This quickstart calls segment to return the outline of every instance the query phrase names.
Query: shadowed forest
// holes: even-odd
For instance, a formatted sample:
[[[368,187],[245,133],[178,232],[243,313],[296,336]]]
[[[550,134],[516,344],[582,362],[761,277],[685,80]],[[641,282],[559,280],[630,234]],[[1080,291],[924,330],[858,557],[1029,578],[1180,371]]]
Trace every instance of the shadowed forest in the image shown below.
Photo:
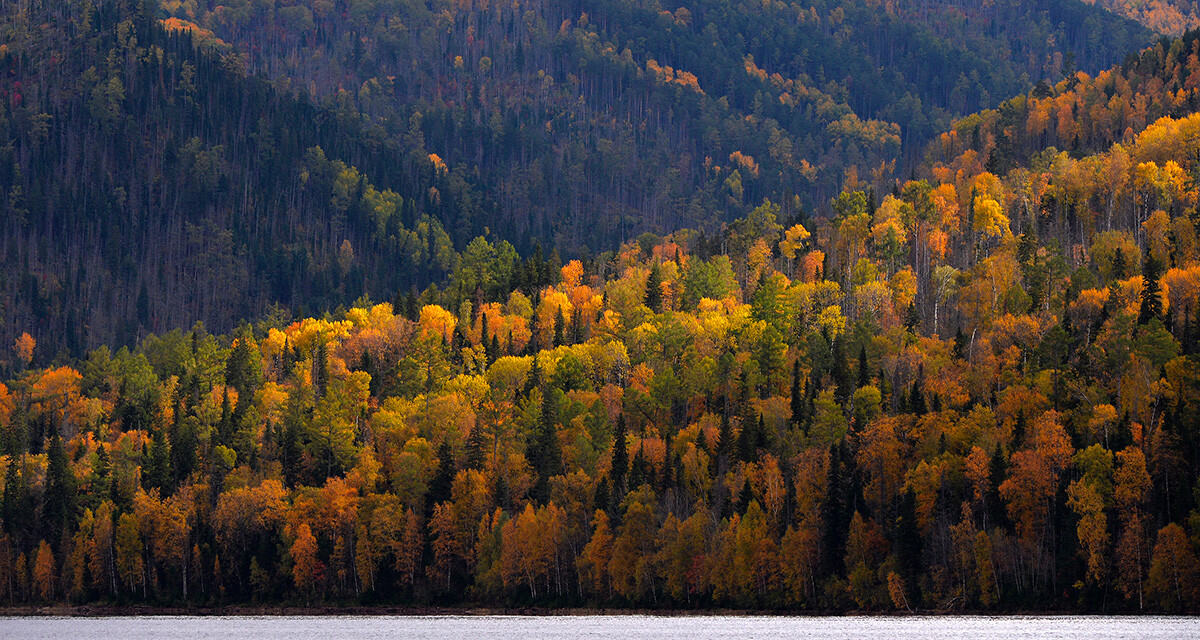
[[[0,10],[0,185],[5,189],[0,310],[5,337],[0,397],[0,603],[131,605],[446,605],[847,610],[1198,612],[1200,604],[1200,33],[1153,41],[1145,28],[1079,2],[1055,5],[1129,33],[1130,56],[1005,3],[983,27],[973,20],[923,27],[905,3],[746,6],[706,1],[670,12],[642,3],[523,7],[318,1],[290,3],[11,3]],[[879,61],[880,50],[926,54],[965,40],[981,45],[978,59],[946,53],[965,65],[1007,61],[966,89],[930,86],[915,63]],[[771,51],[830,56],[862,29],[892,37],[854,45],[878,95],[800,72],[809,66]],[[1061,48],[1016,56],[1030,32]],[[925,125],[893,111],[905,95],[919,103]],[[724,46],[708,65],[688,57],[711,40]],[[951,16],[958,2],[925,6]]]

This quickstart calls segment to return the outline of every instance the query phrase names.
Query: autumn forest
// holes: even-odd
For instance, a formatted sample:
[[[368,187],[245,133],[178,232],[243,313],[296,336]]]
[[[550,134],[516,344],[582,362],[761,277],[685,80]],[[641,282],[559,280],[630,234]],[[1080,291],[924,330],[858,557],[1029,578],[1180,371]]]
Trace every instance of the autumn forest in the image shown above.
[[[680,610],[1200,612],[1200,35],[1191,3],[1062,2],[1056,19],[1016,2],[990,8],[985,24],[967,18],[970,3],[698,2],[670,9],[645,1],[485,2],[29,2],[0,6],[0,260],[0,605],[617,607]],[[958,65],[951,83],[913,61],[937,55]],[[1125,49],[1098,47],[1094,35],[1105,25]]]

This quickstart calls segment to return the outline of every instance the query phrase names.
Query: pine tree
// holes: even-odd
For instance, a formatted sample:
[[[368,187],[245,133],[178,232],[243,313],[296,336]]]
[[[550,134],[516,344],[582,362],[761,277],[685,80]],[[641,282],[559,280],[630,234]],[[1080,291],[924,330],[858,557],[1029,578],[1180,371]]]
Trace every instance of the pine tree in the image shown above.
[[[962,360],[965,356],[967,344],[967,339],[962,330],[961,326],[959,326],[956,331],[954,340],[953,355],[954,359]]]
[[[426,512],[431,513],[434,506],[450,499],[453,480],[456,472],[453,451],[448,440],[443,440],[439,446],[437,454],[438,462],[438,467],[429,485],[429,490],[426,505]]]
[[[655,313],[662,313],[662,293],[661,288],[662,280],[660,266],[656,263],[651,267],[645,290],[645,305]]]
[[[911,486],[904,493],[900,502],[896,526],[896,550],[899,572],[907,588],[907,597],[912,606],[918,606],[920,601],[920,591],[917,587],[917,579],[921,571],[921,536],[916,515],[916,496]]]
[[[29,521],[22,512],[22,506],[25,501],[24,496],[25,484],[24,479],[18,472],[17,458],[10,458],[9,462],[6,467],[3,497],[0,503],[0,515],[3,519],[4,532],[14,536],[18,530],[18,526]]]
[[[487,443],[482,429],[478,423],[471,431],[466,444],[466,468],[471,470],[482,471],[486,470],[487,460]]]
[[[155,429],[149,452],[149,487],[158,489],[160,497],[165,498],[173,492],[174,486],[171,470],[171,457],[170,446],[164,429]]]
[[[630,466],[629,481],[629,489],[636,490],[646,483],[647,479],[648,464],[644,454],[643,449],[639,446],[637,451]]]
[[[1161,266],[1158,260],[1150,256],[1146,261],[1143,277],[1144,284],[1141,294],[1141,302],[1138,319],[1138,324],[1146,324],[1152,319],[1161,318],[1163,312],[1161,294],[1161,286],[1159,280],[1161,273]]]
[[[746,479],[739,493],[738,500],[738,510],[739,514],[744,515],[751,501],[754,500],[754,496],[752,488],[748,479]]]
[[[593,510],[608,511],[610,503],[610,491],[609,487],[608,476],[602,476],[597,484],[593,498]]]
[[[48,533],[56,536],[64,530],[74,527],[76,515],[76,481],[60,436],[56,429],[51,438],[48,453],[48,462],[45,495],[45,508],[46,522],[49,527]]]
[[[790,425],[797,426],[802,423],[804,417],[805,403],[800,377],[800,364],[798,358],[793,363],[790,403]]]
[[[561,474],[562,464],[562,454],[557,432],[558,426],[558,396],[562,393],[555,388],[546,386],[542,390],[542,399],[538,427],[532,436],[533,441],[528,448],[527,457],[533,465],[538,477],[533,493],[535,499],[542,504],[548,503],[550,494],[550,477]]]
[[[627,445],[627,426],[624,414],[619,414],[613,441],[612,466],[613,491],[615,496],[620,497],[626,489],[625,483],[629,465],[629,461]]]
[[[861,345],[858,361],[858,388],[862,388],[870,385],[870,372],[868,367],[867,354],[865,349],[865,345]]]
[[[1111,279],[1114,281],[1126,279],[1127,273],[1127,260],[1122,250],[1119,246],[1114,253],[1111,265]]]
[[[563,346],[565,343],[565,320],[561,305],[557,310],[555,318],[554,331],[554,347]]]
[[[915,380],[914,380],[909,398],[910,412],[917,416],[924,416],[927,412],[927,408],[923,388],[923,372],[920,372]]]

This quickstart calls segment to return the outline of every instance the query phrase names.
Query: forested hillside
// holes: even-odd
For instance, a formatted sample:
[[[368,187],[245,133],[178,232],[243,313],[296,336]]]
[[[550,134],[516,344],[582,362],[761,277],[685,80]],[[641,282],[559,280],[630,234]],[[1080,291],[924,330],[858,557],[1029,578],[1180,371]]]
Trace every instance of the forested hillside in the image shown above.
[[[1082,0],[1087,3],[1102,6],[1118,14],[1126,16],[1141,23],[1151,29],[1163,34],[1177,36],[1200,25],[1200,15],[1198,15],[1196,3],[1188,0]]]
[[[1200,115],[1200,37],[1192,33],[1131,55],[1101,42],[1140,42],[1147,32],[1079,3],[750,4],[536,3],[525,4],[74,2],[10,3],[0,8],[0,185],[3,189],[0,361],[0,603],[596,606],[837,610],[1200,611]]]
[[[636,0],[533,1],[512,3],[379,0],[200,3],[174,0],[163,4],[173,17],[212,31],[280,86],[306,90],[331,104],[358,110],[399,138],[404,136],[418,113],[426,147],[453,167],[464,166],[499,205],[498,218],[444,221],[460,245],[489,227],[527,251],[530,236],[548,238],[563,251],[610,249],[644,231],[666,233],[682,227],[716,229],[771,197],[790,215],[798,206],[823,208],[850,171],[862,177],[904,175],[905,148],[917,155],[929,138],[947,129],[953,118],[986,108],[1044,78],[1056,79],[1074,68],[1096,73],[1151,42],[1149,31],[1103,10],[1076,1],[980,3],[955,1],[913,3],[688,1],[677,6]]]
[[[0,136],[0,189],[4,190],[0,249],[0,334],[6,342],[29,330],[48,348],[45,357],[80,356],[99,344],[133,344],[148,333],[204,320],[218,327],[232,327],[239,318],[262,315],[272,304],[316,313],[369,294],[378,298],[444,277],[453,267],[452,241],[438,220],[490,215],[487,201],[462,174],[415,146],[408,152],[352,113],[314,107],[307,99],[281,96],[263,80],[247,77],[237,55],[196,49],[189,34],[161,28],[154,3],[59,1],[7,4],[0,11]]]
[[[317,318],[273,317],[220,336],[197,327],[143,338],[135,350],[99,348],[78,361],[42,368],[36,339],[24,335],[13,345],[17,372],[0,391],[4,478],[0,503],[0,597],[8,602],[586,605],[896,610],[1200,611],[1200,352],[1200,249],[1196,242],[1200,116],[1185,108],[1200,39],[1191,37],[1159,47],[1096,79],[1078,75],[962,121],[931,147],[925,175],[881,191],[851,183],[828,203],[831,217],[790,216],[766,200],[717,235],[682,229],[664,237],[646,233],[612,251],[564,263],[478,237],[453,257],[447,285]]]
[[[539,239],[569,258],[609,250],[647,230],[664,233],[688,226],[713,234],[769,197],[788,217],[825,209],[848,175],[883,186],[916,158],[928,137],[949,127],[950,119],[1074,68],[1101,69],[1148,40],[1145,30],[1079,3],[1003,3],[981,9],[955,3],[908,6],[695,4],[670,10],[632,2],[431,5],[397,2],[216,3],[70,0],[5,4],[0,10],[2,84],[0,167],[4,273],[0,278],[0,336],[6,343],[27,330],[43,345],[42,358],[79,357],[99,344],[132,345],[147,334],[204,321],[221,332],[277,306],[303,315],[447,281],[455,254],[480,235],[532,255]]]

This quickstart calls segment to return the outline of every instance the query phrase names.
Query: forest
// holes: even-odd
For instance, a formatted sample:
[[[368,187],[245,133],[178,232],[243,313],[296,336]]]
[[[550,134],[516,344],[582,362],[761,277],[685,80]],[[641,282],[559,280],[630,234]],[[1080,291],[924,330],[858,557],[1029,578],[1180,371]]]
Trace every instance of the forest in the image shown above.
[[[106,0],[31,0],[0,5],[0,234],[0,342],[8,344],[28,330],[48,355],[79,359],[101,344],[134,347],[142,338],[201,320],[221,334],[279,304],[299,315],[317,315],[360,298],[386,300],[446,279],[454,268],[448,257],[479,236],[532,256],[536,239],[568,260],[615,250],[645,232],[665,235],[685,227],[716,234],[768,198],[787,216],[824,212],[849,173],[879,184],[909,176],[927,142],[950,128],[954,120],[1031,89],[1036,79],[1100,72],[1153,41],[1152,31],[1081,2],[948,3],[731,3],[708,0],[677,7],[611,0],[511,5],[375,0],[293,2]]]
[[[0,596],[8,602],[446,604],[849,609],[1195,611],[1200,603],[1200,433],[1200,256],[1196,241],[1200,115],[1159,118],[1125,142],[1080,158],[1049,148],[1000,177],[986,170],[973,147],[926,167],[931,177],[897,184],[889,193],[847,185],[827,218],[785,217],[767,200],[716,238],[694,231],[643,235],[614,252],[568,262],[477,238],[460,254],[446,286],[294,320],[283,310],[221,336],[197,326],[142,338],[135,349],[100,347],[78,361],[40,365],[37,341],[25,333],[12,346],[18,370],[0,392],[4,440]],[[1037,133],[1038,101],[1062,99],[1091,81],[1079,76],[1033,97],[1025,129]],[[1170,48],[1196,59],[1200,38]]]
[[[777,45],[830,37],[929,58],[936,30],[956,29],[1011,53],[1010,31],[1088,43],[1088,36],[1016,12],[1024,3],[993,3],[989,27],[938,19],[958,3],[734,6],[703,2],[671,12],[639,2],[573,6],[557,26],[542,7],[341,2],[215,4],[86,1],[9,3],[0,9],[0,187],[5,188],[0,296],[0,605],[616,607],[675,610],[1200,612],[1200,33],[1189,32],[1105,62],[1098,50],[990,82],[1011,99],[929,97],[942,111],[919,136],[880,115],[898,96],[863,94],[785,66],[756,22],[763,14],[797,12]],[[678,182],[695,199],[655,218],[649,187],[678,143],[708,154],[702,182]],[[624,152],[604,132],[657,118],[655,134],[633,130]],[[703,66],[688,56],[709,40],[734,53]],[[865,44],[851,36],[868,21],[896,39]],[[543,182],[509,181],[500,169],[541,167]],[[770,115],[786,95],[804,105],[792,121]],[[586,163],[576,182],[558,179],[567,159]],[[1060,5],[1101,21],[1116,18],[1079,2]],[[880,137],[869,153],[843,136]],[[779,145],[775,157],[731,139]],[[810,148],[787,137],[815,125]],[[465,76],[490,72],[509,79],[492,85]],[[615,154],[601,163],[572,143]],[[637,35],[653,24],[679,39]],[[835,14],[845,30],[817,35]],[[906,83],[871,81],[884,93]]]

